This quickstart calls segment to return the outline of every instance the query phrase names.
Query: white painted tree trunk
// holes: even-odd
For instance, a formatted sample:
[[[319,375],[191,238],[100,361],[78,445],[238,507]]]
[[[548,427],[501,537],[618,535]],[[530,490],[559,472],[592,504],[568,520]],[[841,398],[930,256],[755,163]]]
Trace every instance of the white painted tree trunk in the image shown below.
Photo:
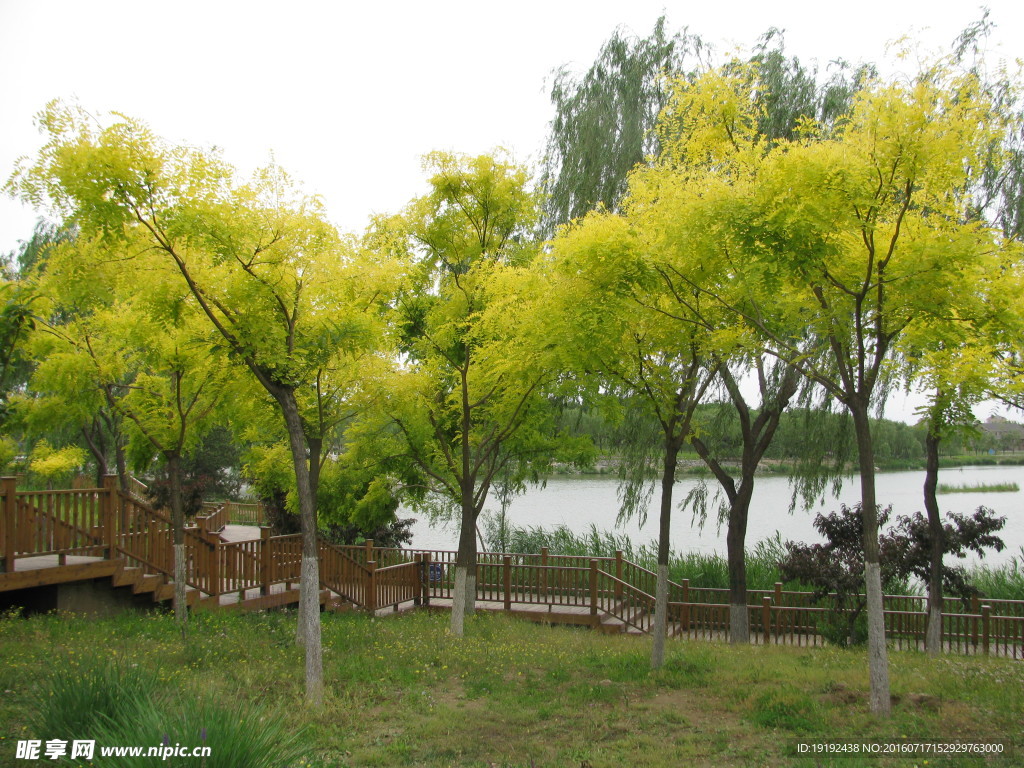
[[[476,584],[477,580],[476,573],[476,567],[470,569],[466,569],[465,590],[465,616],[473,616],[475,612],[476,594]]]
[[[941,653],[942,635],[942,614],[941,609],[937,606],[931,606],[929,609],[929,616],[926,637],[926,649],[929,654],[933,655],[937,655]]]
[[[450,632],[455,637],[463,637],[464,631],[464,622],[467,596],[467,569],[463,566],[456,566],[454,588],[452,600],[452,606]]]
[[[319,605],[319,563],[316,557],[303,556],[301,566],[300,609],[299,627],[305,652],[306,694],[307,701],[317,707],[322,703],[323,691],[321,632]]]
[[[660,668],[664,662],[667,631],[668,595],[668,575],[669,569],[668,565],[662,564],[657,566],[656,579],[655,602],[655,612],[653,626],[653,636],[651,662],[652,669]]]
[[[749,628],[749,610],[747,604],[730,604],[730,642],[733,644],[748,644],[750,641]]]
[[[880,568],[879,563],[866,563],[865,570],[868,626],[868,641],[870,692],[870,708],[875,715],[890,715],[891,708],[887,653],[885,637]]]

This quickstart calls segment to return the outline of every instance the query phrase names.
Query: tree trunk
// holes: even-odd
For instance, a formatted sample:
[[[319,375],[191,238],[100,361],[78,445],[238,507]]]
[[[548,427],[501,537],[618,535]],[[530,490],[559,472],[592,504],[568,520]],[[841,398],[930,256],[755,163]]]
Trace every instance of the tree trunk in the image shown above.
[[[323,681],[319,591],[320,587],[318,537],[315,500],[311,493],[309,470],[307,460],[305,439],[294,390],[282,387],[271,392],[282,408],[291,448],[299,502],[302,539],[302,556],[300,578],[300,597],[297,639],[305,651],[306,699],[315,706],[321,706],[323,694]]]
[[[476,565],[477,555],[475,535],[475,521],[472,508],[464,503],[463,508],[459,544],[457,555],[450,630],[453,636],[461,638],[464,634],[464,618],[475,610],[476,582]]]
[[[174,594],[173,603],[174,614],[181,630],[183,640],[185,640],[187,620],[186,559],[184,541],[184,512],[181,485],[181,469],[180,454],[176,451],[169,451],[166,455],[170,489],[171,521],[172,525],[173,547]]]
[[[870,708],[873,714],[888,715],[891,709],[888,661],[884,627],[883,596],[881,580],[878,531],[878,510],[875,494],[873,448],[867,403],[856,401],[850,408],[854,423],[857,442],[860,473],[863,528],[863,542],[865,561],[865,588],[867,603],[869,676],[870,680]]]
[[[744,476],[741,480],[740,489],[730,506],[727,537],[727,552],[729,575],[730,601],[730,642],[734,644],[749,644],[749,616],[745,562],[745,541],[750,505],[753,489],[753,470],[748,474],[744,469]]]
[[[664,664],[665,647],[668,619],[668,578],[670,530],[673,492],[679,447],[680,442],[670,437],[666,441],[663,469],[660,510],[658,552],[656,578],[655,605],[651,662],[652,669],[659,669]]]
[[[929,522],[930,553],[928,615],[926,638],[926,649],[929,654],[938,655],[941,651],[943,597],[942,564],[944,548],[944,533],[936,495],[938,479],[940,438],[935,429],[935,425],[930,423],[926,439],[926,473],[924,485],[924,502]]]

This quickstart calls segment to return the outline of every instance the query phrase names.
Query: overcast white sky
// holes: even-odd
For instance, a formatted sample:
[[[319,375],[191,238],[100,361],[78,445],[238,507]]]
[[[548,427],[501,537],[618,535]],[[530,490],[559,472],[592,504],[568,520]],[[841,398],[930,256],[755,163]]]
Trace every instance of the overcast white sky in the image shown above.
[[[261,164],[270,154],[311,192],[321,194],[335,223],[344,231],[360,232],[372,214],[395,211],[424,190],[419,157],[436,148],[476,154],[502,145],[523,162],[538,161],[552,110],[547,96],[551,71],[563,65],[585,70],[617,25],[646,36],[663,12],[673,30],[686,26],[712,44],[720,55],[751,46],[769,26],[784,29],[788,51],[804,60],[883,61],[887,42],[908,34],[932,50],[946,50],[960,29],[981,16],[980,3],[913,0],[863,0],[843,4],[817,1],[650,2],[646,0],[559,0],[407,2],[180,0],[0,0],[0,179],[6,179],[19,156],[34,154],[40,143],[32,118],[51,98],[75,99],[92,112],[120,111],[143,120],[168,140],[223,148],[227,159],[246,170]],[[1009,61],[1024,57],[1024,2],[988,0],[998,54]],[[38,213],[0,196],[0,253],[8,252],[30,234]]]

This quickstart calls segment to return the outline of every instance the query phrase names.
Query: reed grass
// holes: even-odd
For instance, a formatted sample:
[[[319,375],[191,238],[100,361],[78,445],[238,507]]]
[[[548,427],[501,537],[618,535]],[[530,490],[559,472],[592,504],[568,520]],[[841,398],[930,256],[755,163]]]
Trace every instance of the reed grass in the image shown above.
[[[509,526],[506,536],[506,547],[510,553],[537,553],[546,546],[551,554],[578,556],[612,557],[621,549],[624,558],[650,570],[655,570],[657,563],[657,541],[636,546],[627,535],[600,529],[592,523],[587,531],[579,533],[563,525],[548,529],[539,526],[527,527]],[[678,582],[688,578],[691,587],[729,589],[729,573],[727,559],[718,554],[692,551],[682,552],[671,550],[669,557],[670,580]],[[749,589],[770,590],[782,579],[777,564],[786,552],[780,536],[776,531],[775,536],[758,542],[746,552],[747,585]]]
[[[1020,489],[1018,484],[1014,482],[1006,483],[981,483],[956,485],[944,484],[939,484],[936,492],[942,494],[961,493],[996,492],[1018,492]]]
[[[983,596],[990,599],[1011,600],[1024,600],[1024,547],[1021,547],[1018,555],[1011,556],[1009,562],[999,566],[977,565],[968,570],[968,582],[980,591]]]

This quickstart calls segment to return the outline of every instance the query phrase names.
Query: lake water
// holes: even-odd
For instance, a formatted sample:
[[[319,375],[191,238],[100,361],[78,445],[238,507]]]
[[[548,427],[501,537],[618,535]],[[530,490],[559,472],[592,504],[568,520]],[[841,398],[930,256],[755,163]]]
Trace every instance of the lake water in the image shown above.
[[[593,523],[600,529],[626,534],[636,544],[649,542],[657,538],[659,489],[653,494],[646,523],[641,527],[635,520],[616,527],[618,507],[616,478],[606,476],[554,477],[543,487],[532,487],[512,501],[509,511],[510,523],[523,527],[565,525],[578,532],[586,532]],[[859,479],[855,476],[846,479],[836,499],[830,493],[811,510],[797,509],[792,515],[788,513],[792,493],[786,477],[758,477],[748,523],[747,547],[780,531],[783,540],[814,542],[822,540],[811,524],[816,513],[837,510],[841,502],[851,506],[859,501]],[[939,494],[941,512],[971,513],[982,504],[1008,519],[1001,535],[1007,546],[1002,553],[991,552],[985,562],[996,565],[1020,553],[1024,543],[1024,490],[1015,492]],[[878,473],[875,488],[879,504],[893,506],[893,516],[923,511],[922,492],[924,471]],[[673,513],[672,544],[674,550],[726,554],[725,532],[710,519],[702,531],[691,523],[691,514],[677,510]],[[1024,466],[1010,467],[965,467],[940,470],[939,482],[951,485],[1013,483],[1024,489]],[[421,516],[413,528],[413,547],[437,549],[456,549],[458,534],[457,524],[431,524]],[[674,499],[680,502],[700,480],[686,477],[675,484]],[[486,510],[498,510],[499,504],[491,495]],[[717,488],[709,478],[709,488]],[[412,513],[401,510],[403,517]]]

